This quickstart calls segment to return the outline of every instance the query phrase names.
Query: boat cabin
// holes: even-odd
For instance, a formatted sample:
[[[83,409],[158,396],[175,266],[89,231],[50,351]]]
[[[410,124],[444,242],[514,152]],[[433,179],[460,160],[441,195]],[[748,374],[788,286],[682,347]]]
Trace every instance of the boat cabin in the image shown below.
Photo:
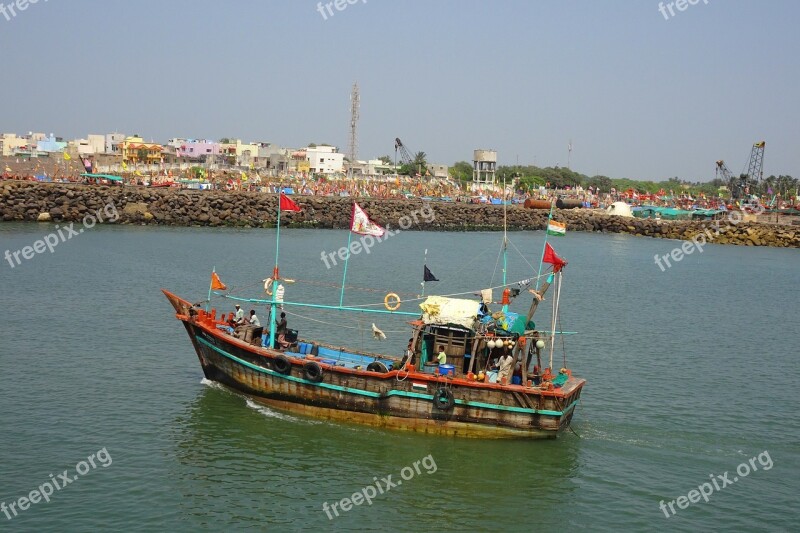
[[[532,350],[525,337],[526,331],[534,330],[534,323],[525,324],[525,317],[513,312],[501,312],[489,313],[487,308],[476,301],[435,296],[431,296],[421,306],[423,313],[421,319],[411,322],[413,329],[412,347],[417,368],[423,372],[446,374],[451,373],[455,377],[462,377],[486,370],[492,366],[492,362],[506,352],[510,352],[527,365],[531,362]],[[440,368],[437,358],[441,346],[445,350],[447,367]]]

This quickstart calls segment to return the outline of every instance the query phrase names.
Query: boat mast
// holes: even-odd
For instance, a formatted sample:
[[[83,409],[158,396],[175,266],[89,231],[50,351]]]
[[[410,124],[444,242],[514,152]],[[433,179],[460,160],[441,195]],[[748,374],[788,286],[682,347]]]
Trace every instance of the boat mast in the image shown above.
[[[507,281],[507,246],[508,242],[507,233],[507,214],[506,191],[506,183],[505,176],[503,176],[503,195],[502,193],[504,212],[504,223],[503,246],[503,291],[507,289],[506,285]],[[504,304],[502,308],[503,313],[508,313],[508,304]]]
[[[275,348],[276,328],[277,319],[276,314],[277,308],[276,301],[279,273],[278,261],[279,255],[280,222],[281,216],[281,196],[283,188],[281,183],[278,193],[278,206],[276,244],[275,264],[272,279],[272,293],[270,303],[270,325],[269,348]]]
[[[423,280],[421,284],[422,286],[422,292],[421,296],[424,297],[425,295],[425,275],[423,275]],[[426,248],[424,252],[424,268],[428,267],[427,266],[427,255],[428,249]]]
[[[544,254],[546,250],[549,225],[550,221],[552,220],[553,210],[555,203],[552,199],[551,202],[551,206],[546,224],[542,255],[541,255],[542,260],[544,257]],[[543,261],[540,259],[540,263],[537,275],[535,289],[538,290],[540,285],[540,280]]]

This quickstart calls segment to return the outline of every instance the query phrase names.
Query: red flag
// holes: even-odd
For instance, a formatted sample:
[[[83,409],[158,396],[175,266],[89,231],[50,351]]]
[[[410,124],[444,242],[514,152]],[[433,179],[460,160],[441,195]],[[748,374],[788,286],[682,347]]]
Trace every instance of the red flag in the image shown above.
[[[282,211],[291,211],[298,212],[302,210],[294,201],[289,198],[282,192],[280,195],[280,202],[279,209]]]
[[[554,272],[559,272],[566,264],[567,266],[567,261],[558,256],[550,244],[546,243],[545,247],[545,251],[543,257],[542,262],[552,264]]]

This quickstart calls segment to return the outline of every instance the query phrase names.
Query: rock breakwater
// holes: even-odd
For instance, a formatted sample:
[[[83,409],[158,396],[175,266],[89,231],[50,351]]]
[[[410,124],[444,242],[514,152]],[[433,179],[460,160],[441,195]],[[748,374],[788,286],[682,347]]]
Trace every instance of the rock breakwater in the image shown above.
[[[116,223],[184,226],[241,227],[272,227],[276,224],[277,195],[251,192],[206,191],[111,186],[93,186],[12,181],[0,182],[0,221],[77,222],[110,204],[120,213]],[[568,231],[624,233],[648,237],[688,240],[705,233],[708,242],[754,246],[800,247],[800,227],[751,222],[713,221],[661,221],[610,216],[598,211],[574,209],[556,211],[554,218],[567,224]],[[422,217],[423,202],[418,199],[358,199],[359,203],[377,223],[392,228],[432,231],[458,231],[501,230],[503,226],[503,207],[495,205],[431,202]],[[287,226],[346,229],[350,223],[352,198],[300,196],[292,198],[303,208],[301,212],[284,212],[281,223]],[[546,227],[547,212],[515,205],[508,208],[508,229],[513,230],[542,230]]]

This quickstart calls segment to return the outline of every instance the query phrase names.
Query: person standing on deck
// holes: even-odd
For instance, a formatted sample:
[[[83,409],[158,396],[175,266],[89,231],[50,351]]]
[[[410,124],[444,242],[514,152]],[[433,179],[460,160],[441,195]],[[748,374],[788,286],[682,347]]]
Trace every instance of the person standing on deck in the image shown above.
[[[414,365],[416,361],[415,360],[413,345],[413,338],[410,338],[406,349],[403,357],[401,361],[400,368],[404,368],[408,365]]]
[[[280,316],[280,320],[276,324],[276,335],[285,334],[287,329],[287,323],[286,316],[285,312],[281,312]]]
[[[506,351],[498,360],[498,365],[499,369],[498,376],[498,383],[505,384],[509,383],[514,365],[515,360],[513,356]]]
[[[445,349],[443,345],[439,345],[439,352],[437,356],[438,364],[441,365],[446,364],[446,356]]]

